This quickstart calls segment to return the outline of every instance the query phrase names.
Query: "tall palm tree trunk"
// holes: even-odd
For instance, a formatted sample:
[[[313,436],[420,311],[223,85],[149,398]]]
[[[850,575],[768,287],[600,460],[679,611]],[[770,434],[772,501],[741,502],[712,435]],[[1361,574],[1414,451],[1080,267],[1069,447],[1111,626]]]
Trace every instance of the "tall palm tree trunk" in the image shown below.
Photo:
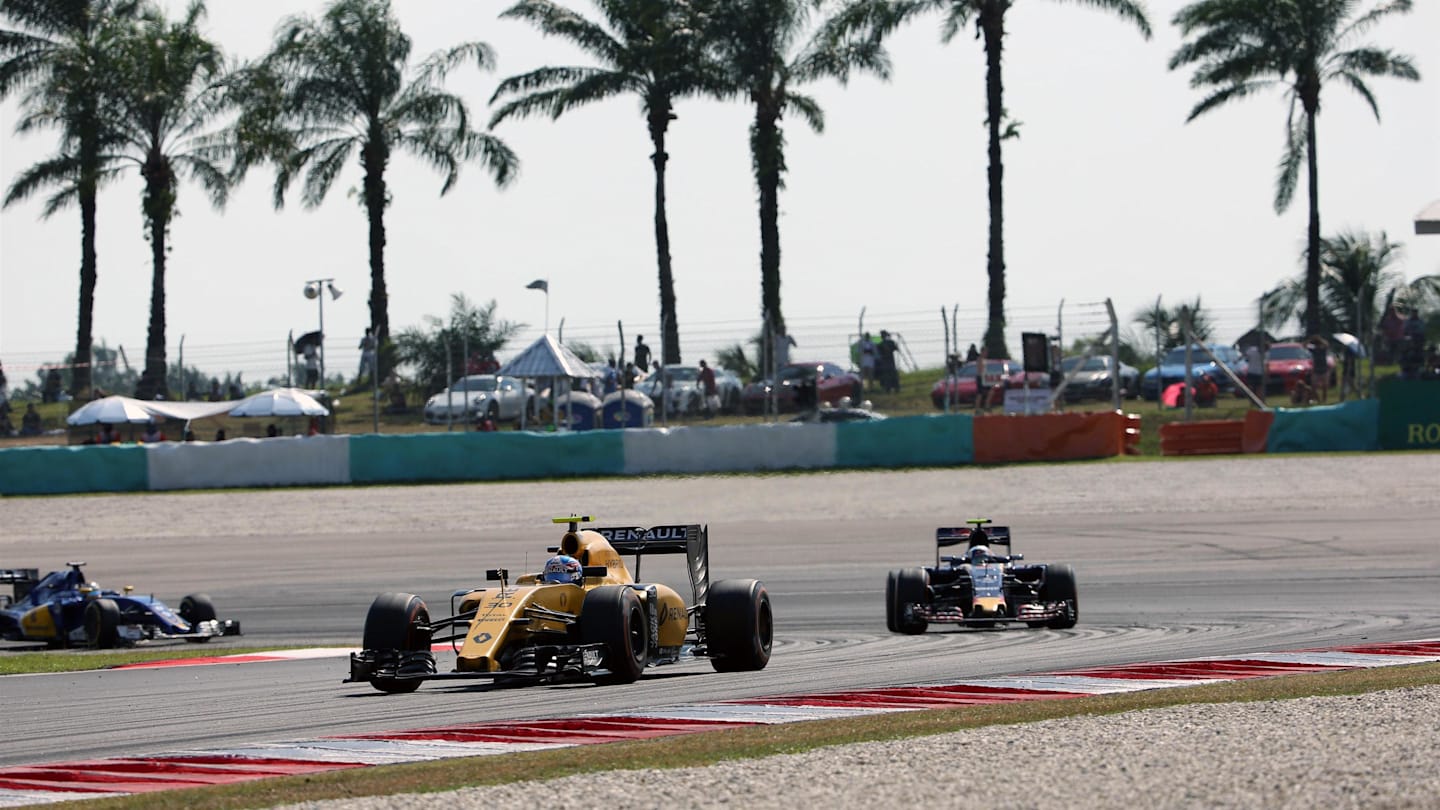
[[[78,194],[82,224],[82,252],[76,344],[71,381],[71,389],[74,397],[81,400],[89,398],[93,381],[92,358],[94,295],[97,284],[98,264],[96,242],[97,182],[98,148],[94,138],[83,138],[81,145],[81,174]]]
[[[1316,114],[1307,107],[1307,161],[1309,202],[1306,268],[1306,300],[1305,329],[1307,336],[1319,335],[1320,330],[1320,296],[1321,232],[1319,206],[1317,141],[1315,128]]]
[[[652,160],[655,176],[655,213],[654,218],[660,293],[660,315],[662,323],[662,364],[669,365],[681,362],[676,315],[676,299],[673,280],[666,213],[665,174],[668,156],[665,150],[665,136],[670,114],[668,107],[650,115],[650,132],[654,149]]]
[[[1004,335],[1005,319],[1004,305],[1006,296],[1003,230],[1003,174],[1001,129],[1005,115],[1003,103],[1002,58],[1005,10],[1009,0],[991,0],[982,7],[978,20],[983,34],[987,64],[986,80],[988,143],[989,249],[987,269],[988,279],[988,317],[984,342],[989,358],[1009,357]]]
[[[145,366],[137,391],[137,398],[148,400],[166,397],[168,390],[166,378],[166,322],[165,307],[166,241],[169,222],[173,213],[173,175],[163,161],[152,158],[145,167],[146,186],[144,207],[150,234],[152,258],[152,289]]]
[[[779,112],[773,105],[757,104],[752,146],[754,165],[759,198],[762,286],[762,309],[772,330],[778,333],[785,333],[780,294],[780,239],[778,225],[778,200],[782,168],[780,137],[778,127]]]
[[[388,340],[388,295],[385,277],[385,260],[386,234],[384,220],[387,193],[384,174],[388,159],[388,148],[377,124],[362,153],[361,159],[364,170],[364,190],[369,229],[369,251],[371,275],[371,290],[369,302],[371,325],[378,346],[384,347]],[[379,373],[382,377],[387,371],[382,361]],[[386,354],[377,351],[377,358]]]

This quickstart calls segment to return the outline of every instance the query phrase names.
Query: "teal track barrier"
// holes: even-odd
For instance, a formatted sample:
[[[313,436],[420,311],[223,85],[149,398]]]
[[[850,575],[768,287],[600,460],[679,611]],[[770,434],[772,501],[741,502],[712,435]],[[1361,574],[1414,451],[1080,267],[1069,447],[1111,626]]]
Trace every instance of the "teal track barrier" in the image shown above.
[[[1440,380],[1411,380],[1387,379],[1380,383],[1378,389],[1380,403],[1380,444],[1385,450],[1440,449]]]
[[[624,462],[623,431],[599,430],[580,433],[551,434],[522,432],[459,433],[394,436],[368,435],[350,437],[350,476],[352,484],[438,481],[496,480],[622,474]]]
[[[1302,409],[1277,409],[1267,437],[1266,452],[1347,451],[1370,451],[1379,449],[1379,427],[1380,401],[1373,399],[1368,399],[1334,405],[1313,407]]]
[[[84,446],[12,448],[0,452],[0,495],[32,495],[89,492],[121,492],[144,491],[148,488],[148,464],[146,450],[143,446]]]
[[[837,430],[836,464],[841,467],[942,466],[974,463],[973,418],[970,414],[902,416],[901,417],[869,422],[838,423]]]

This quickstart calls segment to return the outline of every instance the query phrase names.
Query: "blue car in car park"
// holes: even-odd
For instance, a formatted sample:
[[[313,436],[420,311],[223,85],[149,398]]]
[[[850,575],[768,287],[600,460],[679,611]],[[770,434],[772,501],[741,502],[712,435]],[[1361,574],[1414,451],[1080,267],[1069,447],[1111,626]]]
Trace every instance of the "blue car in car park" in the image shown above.
[[[1146,400],[1155,401],[1167,386],[1185,381],[1185,363],[1186,347],[1180,346],[1167,351],[1158,367],[1147,370],[1141,377],[1139,387],[1141,396]],[[1230,379],[1210,357],[1197,345],[1191,345],[1192,382],[1209,373],[1220,391],[1229,392],[1234,390],[1234,385]],[[1248,365],[1243,355],[1233,346],[1218,344],[1207,344],[1206,348],[1238,377],[1243,378],[1248,371]]]
[[[155,639],[182,639],[192,642],[205,642],[215,637],[241,634],[238,621],[218,619],[212,600],[205,593],[184,596],[176,611],[152,595],[137,594],[128,584],[120,591],[105,589],[85,578],[81,562],[69,562],[66,570],[54,571],[41,578],[38,569],[0,569],[0,584],[11,584],[12,594],[0,596],[0,640],[42,642],[55,647],[81,646],[109,648]]]

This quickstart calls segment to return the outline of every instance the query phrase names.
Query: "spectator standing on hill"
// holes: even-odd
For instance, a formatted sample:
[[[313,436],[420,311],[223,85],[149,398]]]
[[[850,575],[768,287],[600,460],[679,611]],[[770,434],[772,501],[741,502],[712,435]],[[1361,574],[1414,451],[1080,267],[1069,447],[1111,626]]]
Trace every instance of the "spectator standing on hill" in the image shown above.
[[[859,343],[859,363],[863,385],[866,390],[872,389],[874,385],[877,354],[877,348],[870,332],[864,332]]]
[[[308,342],[304,348],[303,354],[306,377],[306,388],[315,389],[319,381],[319,357],[317,348],[313,342]]]
[[[634,353],[633,362],[636,368],[642,370],[650,368],[652,360],[652,355],[650,347],[644,343],[643,335],[637,335]]]
[[[608,359],[606,368],[602,371],[602,395],[608,395],[615,392],[619,387],[619,373],[616,366],[616,361],[613,356]]]
[[[1306,344],[1311,353],[1312,365],[1312,388],[1321,403],[1326,401],[1328,393],[1329,363],[1328,350],[1328,341],[1318,335],[1312,337]]]
[[[704,396],[704,406],[707,418],[713,417],[718,412],[720,405],[720,399],[714,370],[708,365],[706,360],[702,359],[699,362],[700,369],[699,380]]]
[[[3,368],[3,363],[0,363],[0,403],[4,403],[8,402],[8,383]]]
[[[888,393],[898,393],[900,389],[896,364],[896,355],[898,351],[898,345],[890,336],[889,331],[884,330],[880,332],[881,339],[878,350],[877,374],[879,378],[882,390]]]
[[[357,384],[366,379],[375,379],[376,343],[372,328],[367,328],[358,346],[360,350],[360,365],[356,380]]]

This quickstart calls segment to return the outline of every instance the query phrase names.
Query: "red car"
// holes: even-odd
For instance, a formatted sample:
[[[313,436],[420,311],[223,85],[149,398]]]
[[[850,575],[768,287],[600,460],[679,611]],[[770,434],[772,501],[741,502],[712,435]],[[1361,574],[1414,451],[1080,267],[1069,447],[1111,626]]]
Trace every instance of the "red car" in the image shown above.
[[[1268,380],[1266,384],[1267,393],[1289,392],[1294,388],[1296,381],[1302,379],[1308,384],[1313,384],[1313,362],[1311,350],[1303,344],[1296,342],[1279,342],[1271,345],[1265,356],[1265,363]],[[1327,352],[1328,385],[1333,387],[1335,379],[1335,357]]]
[[[821,403],[837,404],[840,400],[849,397],[852,403],[858,403],[863,393],[863,383],[858,374],[846,370],[837,364],[826,362],[803,362],[789,364],[780,368],[777,373],[778,385],[772,385],[771,381],[763,379],[748,384],[742,392],[741,401],[744,412],[748,414],[759,414],[765,412],[765,402],[773,387],[778,408],[782,412],[798,410],[797,401],[797,386],[815,381],[817,405]]]
[[[932,402],[937,409],[944,410],[948,401],[951,408],[961,405],[973,405],[977,394],[977,372],[979,361],[971,361],[962,366],[955,374],[943,377],[934,384],[931,394]],[[1049,379],[1045,374],[1034,372],[1025,375],[1021,362],[1009,359],[985,360],[985,385],[987,389],[996,387],[1009,388],[1023,388],[1028,375],[1031,388],[1049,386]]]

